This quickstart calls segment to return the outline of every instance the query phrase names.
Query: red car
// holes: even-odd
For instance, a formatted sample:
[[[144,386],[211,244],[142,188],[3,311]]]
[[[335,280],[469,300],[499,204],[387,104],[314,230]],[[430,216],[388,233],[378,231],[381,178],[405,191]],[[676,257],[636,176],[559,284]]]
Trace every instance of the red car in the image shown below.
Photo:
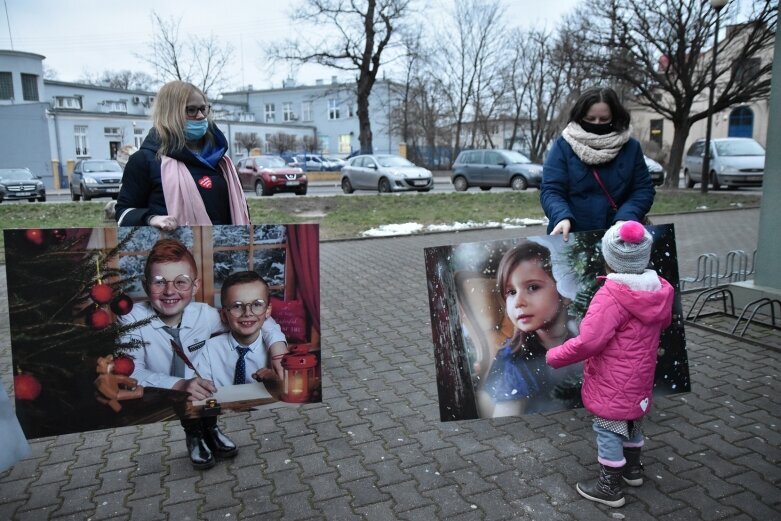
[[[237,170],[243,189],[254,189],[257,196],[270,196],[277,192],[293,192],[297,195],[303,195],[307,194],[308,181],[305,173],[299,168],[289,167],[281,157],[272,155],[263,155],[241,159],[237,164]]]

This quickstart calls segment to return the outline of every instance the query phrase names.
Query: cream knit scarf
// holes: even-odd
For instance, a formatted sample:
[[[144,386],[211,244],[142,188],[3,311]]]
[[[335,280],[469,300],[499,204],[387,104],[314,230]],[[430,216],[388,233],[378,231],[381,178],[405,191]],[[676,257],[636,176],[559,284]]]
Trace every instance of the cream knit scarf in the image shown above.
[[[614,132],[604,135],[598,135],[586,132],[577,122],[570,122],[562,133],[562,137],[568,142],[577,156],[587,165],[597,165],[607,163],[615,158],[623,146],[629,139],[632,128],[630,127],[622,132]]]

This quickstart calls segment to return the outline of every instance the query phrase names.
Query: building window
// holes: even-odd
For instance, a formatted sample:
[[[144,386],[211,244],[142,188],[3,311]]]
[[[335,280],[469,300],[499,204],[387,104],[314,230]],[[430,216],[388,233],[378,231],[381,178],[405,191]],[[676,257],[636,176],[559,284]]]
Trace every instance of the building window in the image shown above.
[[[26,101],[39,101],[38,88],[38,75],[25,74],[21,74],[23,94],[23,99]]]
[[[104,127],[104,134],[107,136],[120,136],[120,129],[117,127]]]
[[[354,117],[355,113],[354,107],[352,104],[348,104],[348,117],[350,118]]]
[[[346,153],[348,154],[352,152],[351,147],[351,134],[340,134],[339,137],[338,152],[343,154]]]
[[[78,125],[74,127],[74,131],[76,154],[77,158],[78,157],[88,156],[88,141],[87,136],[88,126],[83,126]]]
[[[268,133],[266,134],[265,135],[265,141],[263,145],[264,151],[266,154],[271,153],[271,148],[269,142],[271,139],[272,141],[272,135]]]
[[[103,112],[112,112],[127,113],[127,102],[123,100],[121,101],[109,101],[107,100],[102,102],[103,108]]]
[[[330,99],[328,102],[328,114],[329,120],[333,120],[340,119],[340,114],[338,104],[338,100],[334,99]]]
[[[11,72],[0,72],[0,99],[7,100],[11,100],[14,96],[12,76]]]
[[[283,105],[283,119],[285,122],[296,121],[297,119],[293,111],[291,102],[284,102]]]
[[[319,141],[320,148],[319,152],[322,154],[326,154],[330,153],[330,141],[329,137],[321,137]]]
[[[138,128],[134,128],[134,144],[136,148],[140,148],[143,142],[144,138],[144,129]]]
[[[312,121],[312,102],[303,102],[301,107],[302,109],[302,120],[307,122]]]
[[[55,97],[55,107],[59,109],[72,109],[79,110],[82,108],[81,103],[81,99],[76,97]]]
[[[273,104],[267,104],[269,103],[265,104],[265,122],[274,122],[275,120],[275,105]]]

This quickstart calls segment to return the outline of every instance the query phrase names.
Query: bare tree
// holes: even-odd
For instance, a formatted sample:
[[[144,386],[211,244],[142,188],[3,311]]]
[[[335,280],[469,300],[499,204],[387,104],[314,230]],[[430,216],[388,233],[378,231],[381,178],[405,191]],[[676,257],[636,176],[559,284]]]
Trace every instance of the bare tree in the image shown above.
[[[143,72],[135,72],[128,70],[121,70],[117,71],[107,70],[95,75],[83,74],[79,81],[83,83],[108,87],[113,88],[131,90],[144,90],[148,91],[154,88],[155,84],[155,80],[148,74]]]
[[[361,152],[370,154],[373,150],[369,105],[369,98],[382,62],[393,43],[394,37],[410,11],[411,0],[368,0],[364,3],[344,0],[305,0],[302,6],[294,11],[291,22],[297,27],[303,22],[318,27],[311,38],[301,37],[271,46],[268,50],[269,57],[275,60],[284,60],[299,63],[314,63],[356,73],[356,84],[355,88]],[[330,38],[327,34],[336,35]]]
[[[308,135],[304,135],[301,139],[301,143],[303,148],[305,152],[310,153],[316,153],[319,149],[317,140],[312,136]]]
[[[692,125],[708,116],[707,108],[695,109],[695,105],[706,97],[711,80],[712,46],[716,14],[707,2],[700,0],[590,0],[580,10],[580,16],[588,14],[593,29],[583,35],[603,49],[590,60],[595,72],[600,71],[606,76],[629,87],[637,102],[672,121],[674,129],[666,186],[678,187],[683,150]],[[712,110],[717,112],[739,104],[765,97],[769,94],[772,59],[760,59],[772,47],[777,25],[777,2],[766,0],[753,0],[751,13],[743,24],[729,28],[719,42],[719,55],[716,65],[716,95]],[[727,20],[731,10],[739,8],[733,1],[720,14]]]
[[[154,67],[158,77],[163,81],[178,80],[190,82],[197,86],[208,95],[210,91],[218,90],[229,81],[224,75],[226,67],[233,57],[233,47],[228,44],[221,44],[213,33],[204,37],[193,36],[181,37],[180,32],[181,17],[177,20],[173,18],[165,19],[153,11],[151,17],[156,29],[148,53],[138,57]]]
[[[292,151],[296,149],[298,145],[298,138],[294,135],[281,132],[277,132],[267,137],[268,147],[279,154],[289,151]]]
[[[43,66],[43,75],[44,79],[51,80],[57,80],[59,75],[58,76],[58,72],[54,69],[45,64]]]
[[[246,150],[248,155],[253,148],[259,148],[263,145],[256,133],[240,132],[236,132],[234,140]]]
[[[479,0],[464,0],[455,3],[451,16],[455,26],[455,30],[442,30],[436,68],[439,72],[436,78],[447,97],[452,124],[454,128],[454,158],[460,150],[464,124],[467,119],[474,119],[480,110],[479,100],[475,111],[475,99],[479,99],[478,92],[485,78],[482,73],[491,68],[485,65],[486,60],[492,58],[498,46],[504,43],[502,33],[500,29],[502,12],[500,0],[490,0],[486,2]]]

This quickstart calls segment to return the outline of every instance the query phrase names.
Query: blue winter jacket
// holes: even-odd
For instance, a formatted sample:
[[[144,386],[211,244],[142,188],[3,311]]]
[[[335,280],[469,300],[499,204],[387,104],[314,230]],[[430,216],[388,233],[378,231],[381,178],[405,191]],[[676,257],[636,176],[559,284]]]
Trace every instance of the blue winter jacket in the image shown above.
[[[590,166],[581,161],[563,137],[559,137],[554,143],[545,161],[540,195],[541,205],[549,220],[548,233],[563,219],[571,219],[571,232],[608,229],[615,221],[624,220],[642,221],[654,202],[655,190],[639,142],[630,138],[611,162]],[[597,170],[598,174],[617,206],[617,211],[613,210],[607,197],[592,173],[593,168]]]
[[[131,155],[124,169],[122,184],[115,209],[118,226],[143,226],[151,216],[168,214],[163,193],[161,174],[161,161],[155,157],[160,144],[157,132],[152,128],[137,152]],[[214,143],[204,149],[201,154],[196,155],[186,148],[171,152],[168,156],[184,163],[192,175],[212,224],[231,224],[231,218],[227,183],[218,165],[219,161],[227,151],[227,141],[224,135],[215,125],[211,124],[209,130],[214,139]]]

